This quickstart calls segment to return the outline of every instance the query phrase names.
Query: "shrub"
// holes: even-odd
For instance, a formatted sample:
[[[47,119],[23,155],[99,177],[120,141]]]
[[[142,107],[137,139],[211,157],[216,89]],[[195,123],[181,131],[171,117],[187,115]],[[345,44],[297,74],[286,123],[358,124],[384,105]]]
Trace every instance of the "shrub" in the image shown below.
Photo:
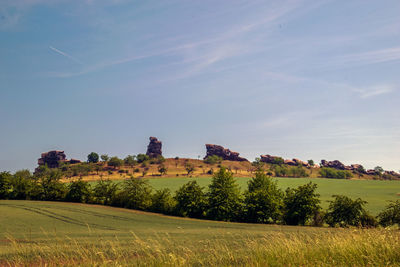
[[[345,227],[350,225],[353,226],[357,226],[361,224],[361,216],[365,213],[364,206],[367,202],[364,201],[359,198],[353,200],[347,196],[339,195],[332,195],[335,199],[331,201],[328,210],[325,217],[327,223],[331,226],[336,226]]]
[[[97,182],[93,190],[93,194],[94,200],[97,203],[106,205],[110,205],[115,197],[116,193],[118,189],[118,184],[113,182],[110,180],[102,180],[101,178],[101,180]]]
[[[112,167],[117,168],[123,165],[123,160],[122,160],[115,156],[116,157],[111,157],[109,161],[108,160],[108,165]]]
[[[171,195],[171,191],[168,189],[161,189],[156,191],[152,197],[152,204],[150,208],[151,211],[161,213],[168,214],[172,214],[173,211],[175,207],[176,203],[174,199]]]
[[[123,185],[122,190],[117,196],[119,205],[126,208],[142,210],[147,210],[152,204],[152,189],[146,180],[135,178],[129,178],[131,179],[125,180]]]
[[[65,198],[66,201],[73,202],[85,203],[90,202],[90,201],[92,197],[92,193],[89,185],[88,182],[82,181],[80,178],[78,181],[74,181],[68,185],[68,191]]]
[[[303,225],[320,209],[319,202],[320,204],[319,196],[316,192],[317,185],[310,182],[310,183],[300,186],[294,189],[290,188],[287,188],[285,193],[284,200],[284,214],[283,218],[285,223],[291,225]]]
[[[205,159],[204,160],[205,163],[210,164],[214,164],[221,163],[223,159],[220,157],[216,155],[212,155],[210,156],[209,156]]]
[[[342,170],[338,170],[331,168],[324,167],[319,170],[319,172],[320,176],[326,178],[346,179],[348,179],[352,177],[352,173],[350,171]]]
[[[136,157],[138,163],[141,163],[149,160],[150,158],[148,155],[144,154],[138,154]]]
[[[135,159],[135,156],[131,155],[129,155],[125,157],[124,162],[125,165],[133,167],[137,162]]]
[[[400,225],[400,200],[395,200],[397,201],[391,201],[382,212],[378,215],[379,222],[383,227],[390,226],[396,224]]]
[[[206,197],[203,191],[203,188],[199,186],[196,181],[190,181],[178,189],[175,194],[174,199],[177,201],[175,209],[177,214],[181,216],[186,216],[196,218],[200,218],[204,217],[206,208]]]

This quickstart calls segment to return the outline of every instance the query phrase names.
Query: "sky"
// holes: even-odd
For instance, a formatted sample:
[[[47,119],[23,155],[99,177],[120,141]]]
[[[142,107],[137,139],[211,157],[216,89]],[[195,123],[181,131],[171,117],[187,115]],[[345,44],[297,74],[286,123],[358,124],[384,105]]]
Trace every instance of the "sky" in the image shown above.
[[[47,0],[0,0],[0,171],[33,170],[41,153],[55,149],[64,150],[68,158],[85,159],[90,152],[122,157],[145,152],[149,136],[157,136],[163,143],[164,157],[205,157],[205,143],[222,145],[251,160],[263,154],[316,161],[337,159],[346,164],[361,163],[368,169],[379,165],[388,170],[400,171],[400,0],[312,1],[209,1]]]

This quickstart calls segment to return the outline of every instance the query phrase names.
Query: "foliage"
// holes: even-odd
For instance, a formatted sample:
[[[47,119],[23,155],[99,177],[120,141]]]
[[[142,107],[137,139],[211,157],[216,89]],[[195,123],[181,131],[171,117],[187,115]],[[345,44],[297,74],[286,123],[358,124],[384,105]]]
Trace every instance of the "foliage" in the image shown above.
[[[378,166],[377,165],[374,169],[375,173],[379,175],[380,176],[383,174],[384,170],[382,167]]]
[[[188,176],[192,174],[195,170],[195,166],[194,165],[189,163],[185,163],[185,169],[187,173]]]
[[[204,217],[206,208],[206,197],[203,191],[203,188],[199,186],[196,181],[190,181],[178,189],[175,194],[174,198],[176,202],[175,210],[178,215],[196,218],[200,218]]]
[[[122,188],[122,191],[118,193],[117,198],[117,204],[123,207],[132,209],[147,210],[152,204],[152,189],[146,180],[141,179],[137,178],[131,178],[124,181],[124,184]]]
[[[138,163],[142,163],[149,160],[150,158],[148,155],[144,154],[138,154],[136,157],[136,159]]]
[[[283,219],[286,224],[293,225],[304,225],[308,220],[312,218],[313,214],[320,209],[319,202],[320,204],[319,196],[316,192],[317,185],[311,182],[310,183],[300,186],[294,189],[290,188],[286,189],[284,200],[284,214]]]
[[[38,178],[37,183],[32,194],[32,199],[53,201],[58,200],[63,200],[65,196],[66,192],[66,188],[64,184],[60,182],[61,176],[62,178],[62,173],[57,169],[48,169],[44,172],[42,172]]]
[[[227,171],[225,167],[221,167],[221,169],[216,173],[215,173],[209,186],[208,199],[208,212],[207,216],[211,219],[216,220],[232,221],[238,218],[241,205],[241,196],[239,187],[236,182],[233,176],[232,172]]]
[[[87,162],[90,163],[97,163],[99,160],[99,155],[97,153],[93,152],[91,152],[87,157]]]
[[[114,156],[115,157],[111,157],[108,162],[108,165],[112,167],[117,168],[123,165],[123,160],[119,159],[118,157]]]
[[[8,172],[1,172],[0,175],[0,199],[8,199],[11,189],[11,180],[13,176]]]
[[[320,177],[330,178],[343,179],[348,179],[352,177],[352,175],[350,171],[344,170],[337,170],[333,168],[324,167],[319,170]]]
[[[164,164],[162,164],[158,166],[158,171],[160,174],[161,175],[165,175],[167,173],[168,169]]]
[[[125,157],[124,162],[125,165],[133,167],[137,162],[135,158],[135,156],[131,155],[129,155]]]
[[[280,165],[284,164],[284,159],[281,157],[274,157],[272,160],[272,164],[276,165]]]
[[[100,157],[103,162],[108,162],[109,158],[110,157],[106,154],[102,154]]]
[[[113,201],[117,192],[118,188],[118,184],[113,182],[110,180],[106,180],[100,179],[96,184],[93,190],[93,196],[96,203],[107,205],[110,205]]]
[[[354,200],[346,196],[340,195],[332,195],[335,199],[331,201],[328,210],[325,217],[328,224],[333,227],[334,226],[346,227],[351,225],[352,226],[357,226],[361,224],[361,216],[366,213],[364,206],[367,202],[363,201],[362,199],[358,198]]]
[[[32,191],[34,188],[35,184],[31,174],[29,170],[20,170],[15,173],[10,180],[11,189],[8,196],[9,199],[30,199]]]
[[[383,226],[390,226],[396,224],[400,225],[400,200],[396,200],[389,203],[383,211],[378,215],[379,223]]]
[[[78,180],[73,182],[69,184],[68,189],[68,191],[66,195],[65,200],[71,202],[76,202],[83,203],[90,202],[92,195],[91,189],[89,184],[86,182],[80,179]]]
[[[213,165],[211,164],[220,164],[222,161],[223,160],[222,157],[220,157],[216,155],[213,155],[206,157],[204,160],[205,163]]]
[[[315,165],[315,162],[311,159],[306,162],[312,167]]]
[[[167,189],[164,189],[156,190],[152,197],[152,204],[150,208],[151,211],[161,213],[168,214],[172,214],[175,206],[176,204],[174,199],[171,194],[170,190],[166,188]]]
[[[301,165],[288,167],[289,166],[281,165],[283,166],[276,165],[278,166],[274,166],[275,176],[278,177],[308,177],[308,175],[306,171]]]
[[[245,221],[253,222],[258,223],[276,223],[281,219],[282,213],[281,209],[283,204],[283,192],[277,187],[277,183],[273,181],[268,177],[261,171],[257,171],[254,178],[248,182],[248,188],[244,194],[244,209]]]

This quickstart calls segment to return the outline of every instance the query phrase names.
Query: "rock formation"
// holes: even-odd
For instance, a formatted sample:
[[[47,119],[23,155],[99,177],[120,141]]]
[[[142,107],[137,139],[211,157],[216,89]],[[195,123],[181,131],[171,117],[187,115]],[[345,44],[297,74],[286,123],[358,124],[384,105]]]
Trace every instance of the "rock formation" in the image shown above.
[[[341,170],[345,170],[346,169],[344,164],[337,160],[331,161],[321,160],[321,167],[328,167],[337,169]]]
[[[220,157],[224,160],[237,161],[248,161],[248,160],[242,157],[239,157],[239,153],[238,152],[234,152],[219,145],[211,144],[206,144],[206,146],[207,152],[205,157],[203,158],[205,159],[211,156],[215,155]]]
[[[55,168],[59,167],[60,163],[61,162],[75,164],[75,163],[79,163],[82,161],[75,159],[67,160],[64,151],[56,150],[47,152],[41,154],[41,158],[38,159],[38,165],[41,166],[47,165],[50,168]]]
[[[260,161],[266,163],[272,164],[276,163],[277,158],[278,159],[280,159],[282,158],[277,156],[273,156],[266,154],[268,155],[261,155],[260,157]]]
[[[162,156],[162,142],[160,141],[155,137],[151,137],[149,138],[150,142],[148,146],[146,154],[150,157],[152,158],[156,158],[160,156]]]
[[[56,151],[52,151],[46,152],[41,154],[41,158],[38,159],[38,164],[39,166],[46,165],[46,163],[49,168],[56,168],[58,167],[60,162],[66,162],[66,156],[64,152],[65,151],[54,150]]]

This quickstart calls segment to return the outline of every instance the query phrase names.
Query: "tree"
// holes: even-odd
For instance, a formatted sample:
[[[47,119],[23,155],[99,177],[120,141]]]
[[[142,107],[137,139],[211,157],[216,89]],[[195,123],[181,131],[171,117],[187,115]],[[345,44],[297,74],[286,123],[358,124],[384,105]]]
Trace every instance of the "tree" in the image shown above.
[[[119,204],[123,207],[133,209],[143,210],[147,210],[152,204],[152,188],[146,180],[135,178],[131,178],[126,180],[123,185],[122,190],[119,195]]]
[[[158,166],[158,172],[159,172],[161,176],[167,173],[168,169],[167,168],[164,164],[162,164]]]
[[[110,180],[105,180],[101,179],[101,180],[97,182],[93,190],[93,195],[96,203],[107,205],[110,205],[115,197],[116,193],[118,189],[118,184],[113,182]]]
[[[193,164],[187,163],[185,165],[185,169],[187,173],[188,176],[192,174],[195,170],[195,168]]]
[[[244,194],[244,208],[245,220],[250,222],[259,223],[274,223],[280,220],[282,214],[281,209],[283,205],[283,192],[277,187],[277,183],[273,181],[268,177],[260,170],[256,172],[255,177],[251,179],[248,183],[248,188]]]
[[[361,223],[361,219],[362,215],[366,213],[364,206],[367,202],[362,200],[363,199],[358,198],[354,200],[346,196],[342,195],[332,195],[335,199],[332,201],[328,201],[330,202],[329,206],[328,211],[325,216],[326,222],[331,226],[336,226],[345,227],[350,225],[353,226],[357,226]]]
[[[208,213],[208,217],[215,220],[219,220],[230,221],[234,220],[238,218],[241,204],[241,199],[240,190],[234,178],[232,173],[227,171],[225,167],[221,167],[221,169],[216,173],[215,173],[209,186],[208,201],[209,206]]]
[[[397,201],[391,201],[382,212],[378,215],[379,222],[383,227],[390,226],[396,224],[400,225],[400,200],[395,200]]]
[[[8,172],[1,172],[0,175],[0,199],[8,199],[11,191],[11,183],[12,175]]]
[[[80,179],[78,180],[73,182],[69,184],[68,189],[68,191],[65,198],[66,201],[73,202],[86,203],[90,201],[92,196],[91,188],[90,187],[89,183]]]
[[[262,170],[264,167],[264,161],[263,163],[259,157],[256,157],[254,161],[252,163],[252,167],[253,165],[256,169],[257,170]]]
[[[144,154],[138,154],[136,157],[138,163],[141,163],[149,160],[150,158],[148,155]]]
[[[200,218],[204,217],[206,208],[206,197],[203,191],[203,188],[199,186],[196,181],[190,181],[178,189],[175,194],[174,198],[176,202],[175,210],[178,215],[187,217]]]
[[[374,169],[375,173],[380,176],[383,174],[384,170],[382,167],[378,166],[377,165]]]
[[[319,197],[320,195],[315,192],[317,187],[317,185],[311,182],[310,183],[300,186],[294,189],[290,188],[286,189],[284,200],[284,214],[283,218],[285,223],[289,225],[304,225],[308,220],[312,218],[315,213],[320,209],[319,203],[320,203]]]
[[[15,173],[10,181],[11,189],[9,196],[10,199],[30,199],[31,193],[32,190],[34,186],[32,176],[29,170],[20,170]]]
[[[138,162],[135,160],[135,156],[131,155],[127,155],[129,156],[125,157],[124,162],[124,164],[128,166],[132,167]]]
[[[99,160],[99,155],[97,153],[93,152],[91,152],[87,157],[87,162],[90,163],[97,163]]]
[[[123,165],[123,161],[117,157],[115,156],[113,157],[111,157],[108,162],[108,165],[114,167],[115,169]]]
[[[172,213],[175,206],[175,201],[171,194],[171,191],[168,188],[164,189],[156,190],[152,197],[152,204],[150,208],[151,211],[161,213],[167,214],[171,214]]]
[[[102,161],[104,162],[108,162],[109,158],[110,157],[106,154],[104,154],[100,156]]]
[[[312,167],[315,165],[314,161],[311,159],[306,162]]]
[[[64,199],[66,191],[66,188],[64,184],[60,182],[61,176],[62,178],[62,173],[57,169],[48,169],[39,174],[36,186],[32,195],[34,199],[42,200],[55,201]]]

